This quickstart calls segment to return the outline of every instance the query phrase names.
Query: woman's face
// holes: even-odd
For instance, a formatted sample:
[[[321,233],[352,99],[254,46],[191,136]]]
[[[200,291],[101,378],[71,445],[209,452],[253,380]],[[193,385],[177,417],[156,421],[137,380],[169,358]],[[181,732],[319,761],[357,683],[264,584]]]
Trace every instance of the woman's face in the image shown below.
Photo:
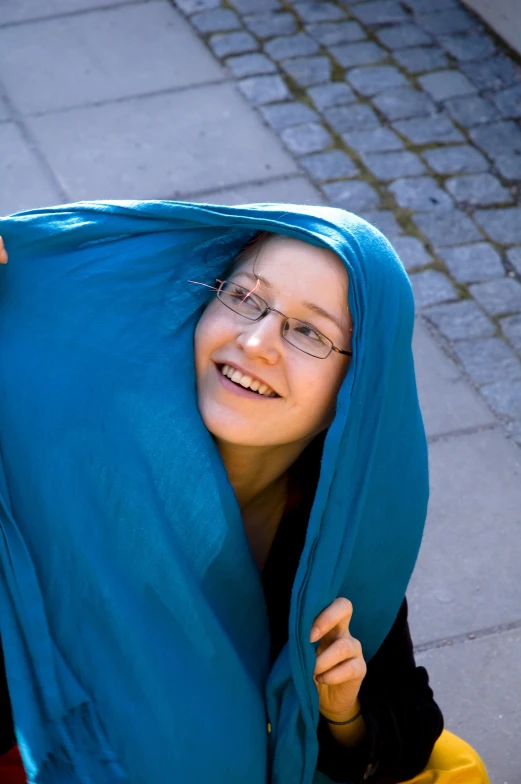
[[[306,443],[330,424],[334,415],[336,397],[348,367],[349,358],[334,351],[325,359],[314,358],[286,342],[282,337],[283,317],[271,311],[257,323],[235,313],[215,298],[206,308],[198,323],[195,334],[195,359],[199,410],[207,428],[219,441],[246,446],[274,446],[302,441]],[[351,322],[347,308],[348,278],[344,265],[332,251],[315,247],[300,240],[272,235],[261,245],[260,250],[240,263],[228,277],[235,282],[250,289],[254,287],[257,275],[262,281],[255,292],[271,306],[288,316],[307,322],[326,336],[340,349],[350,350]],[[268,386],[267,395],[247,389],[223,376],[222,369],[225,364]],[[317,312],[312,306],[318,306],[325,314]]]

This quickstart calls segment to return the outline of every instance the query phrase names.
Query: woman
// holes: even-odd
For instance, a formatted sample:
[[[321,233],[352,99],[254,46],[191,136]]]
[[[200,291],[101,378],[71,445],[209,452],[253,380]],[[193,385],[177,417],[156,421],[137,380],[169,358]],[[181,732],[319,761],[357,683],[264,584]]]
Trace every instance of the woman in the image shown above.
[[[3,516],[5,584],[1,632],[17,732],[30,782],[129,781],[307,782],[324,780],[397,782],[405,780],[487,782],[481,763],[465,744],[442,732],[442,720],[423,669],[415,666],[403,598],[421,539],[427,499],[426,451],[411,359],[412,301],[406,275],[385,239],[366,223],[338,210],[265,205],[237,208],[148,203],[128,205],[82,205],[13,217],[2,226],[12,259],[2,288],[1,329],[7,336],[0,359]]]

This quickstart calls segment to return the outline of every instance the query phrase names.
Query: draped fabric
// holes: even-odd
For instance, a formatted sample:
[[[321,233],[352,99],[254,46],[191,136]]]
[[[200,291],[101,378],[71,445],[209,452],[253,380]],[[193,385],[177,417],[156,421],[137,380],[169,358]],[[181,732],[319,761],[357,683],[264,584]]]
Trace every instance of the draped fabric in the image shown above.
[[[378,649],[398,612],[420,546],[428,495],[426,442],[417,397],[411,346],[413,303],[407,276],[390,245],[378,231],[352,214],[329,208],[268,204],[228,207],[170,202],[82,203],[18,214],[0,221],[10,261],[0,272],[0,628],[18,741],[30,781],[39,784],[82,784],[186,782],[308,784],[316,779],[318,700],[312,677],[315,653],[308,636],[314,617],[338,595],[348,596],[356,609],[351,627],[368,660]],[[224,274],[237,251],[260,229],[291,236],[334,250],[346,266],[350,281],[349,305],[354,325],[352,362],[338,397],[336,415],[325,440],[319,482],[292,596],[288,642],[270,672],[268,626],[261,582],[248,547],[237,502],[218,452],[197,410],[193,356],[193,331],[211,291],[187,281],[213,282]]]

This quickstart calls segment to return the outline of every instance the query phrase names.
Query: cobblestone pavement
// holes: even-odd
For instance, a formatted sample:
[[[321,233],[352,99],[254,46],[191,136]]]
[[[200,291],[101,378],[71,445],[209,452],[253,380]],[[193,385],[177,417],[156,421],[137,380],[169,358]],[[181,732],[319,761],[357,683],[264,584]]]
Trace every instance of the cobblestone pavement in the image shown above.
[[[457,0],[349,0],[302,2],[296,0],[173,0],[207,44],[237,80],[242,93],[278,135],[329,203],[354,211],[375,224],[391,239],[411,277],[418,309],[431,328],[439,331],[448,349],[505,424],[512,437],[521,444],[521,61]]]

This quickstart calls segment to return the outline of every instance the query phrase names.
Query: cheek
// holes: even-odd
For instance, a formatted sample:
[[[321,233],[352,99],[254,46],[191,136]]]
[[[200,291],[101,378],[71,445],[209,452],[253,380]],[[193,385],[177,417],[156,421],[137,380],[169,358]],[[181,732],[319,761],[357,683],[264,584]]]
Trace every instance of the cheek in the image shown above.
[[[224,326],[223,321],[215,311],[212,304],[205,311],[199,320],[195,330],[194,339],[194,351],[196,370],[202,369],[214,350],[228,338]]]

